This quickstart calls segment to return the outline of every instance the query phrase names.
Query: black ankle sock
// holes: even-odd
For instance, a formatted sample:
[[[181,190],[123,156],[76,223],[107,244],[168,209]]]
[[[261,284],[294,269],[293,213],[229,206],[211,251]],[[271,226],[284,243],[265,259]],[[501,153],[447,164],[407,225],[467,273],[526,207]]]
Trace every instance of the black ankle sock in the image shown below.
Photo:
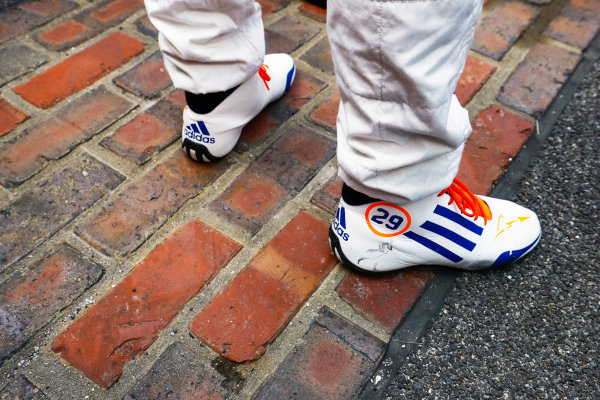
[[[378,201],[378,199],[373,198],[357,191],[348,186],[344,182],[342,189],[342,197],[348,205],[357,206],[369,203]]]
[[[185,91],[185,96],[187,104],[192,111],[199,114],[206,114],[212,111],[235,90],[239,85],[226,91],[203,94],[195,94]]]

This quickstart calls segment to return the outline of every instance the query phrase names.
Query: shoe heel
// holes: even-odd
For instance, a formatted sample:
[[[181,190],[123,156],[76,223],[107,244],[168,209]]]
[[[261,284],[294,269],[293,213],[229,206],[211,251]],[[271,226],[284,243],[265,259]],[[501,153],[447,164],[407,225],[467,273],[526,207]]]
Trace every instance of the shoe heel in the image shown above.
[[[350,269],[354,270],[358,272],[364,273],[375,272],[373,271],[361,268],[352,263],[344,254],[341,248],[338,236],[335,233],[331,226],[329,228],[329,240],[330,246],[334,254],[339,261],[346,267]]]
[[[182,149],[191,159],[200,163],[216,162],[221,160],[225,157],[216,157],[210,154],[207,148],[203,145],[186,138],[182,143]]]

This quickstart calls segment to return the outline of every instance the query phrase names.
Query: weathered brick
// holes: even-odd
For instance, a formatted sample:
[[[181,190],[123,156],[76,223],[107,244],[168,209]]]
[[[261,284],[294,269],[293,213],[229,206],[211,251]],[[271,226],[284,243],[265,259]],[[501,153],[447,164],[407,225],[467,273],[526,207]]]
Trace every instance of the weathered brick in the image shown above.
[[[172,157],[157,166],[147,174],[136,181],[103,210],[94,215],[89,221],[80,225],[75,228],[75,233],[96,248],[109,255],[124,254],[134,250],[144,243],[146,239],[172,215],[189,199],[197,195],[200,190],[210,184],[224,172],[229,165],[227,161],[223,161],[216,164],[198,164],[191,160],[181,152],[176,152]]]
[[[334,67],[332,59],[331,52],[329,44],[327,37],[321,39],[303,55],[302,55],[301,59],[323,71],[334,75]]]
[[[243,230],[252,235],[256,233],[267,220],[292,196],[298,193],[327,161],[334,155],[335,145],[333,141],[317,134],[305,127],[299,126],[291,129],[275,142],[249,166],[247,170],[233,182],[220,198],[211,203],[210,208],[225,219],[240,226]]]
[[[125,63],[134,56],[142,52],[145,44],[122,33],[116,32],[74,55],[57,64],[41,74],[34,77],[26,83],[12,89],[27,101],[40,108],[48,108],[86,87],[119,66]]]
[[[316,288],[336,263],[328,246],[328,224],[305,212],[301,212],[280,231],[269,243],[199,315],[190,323],[190,330],[193,334],[228,360],[239,362],[256,359],[264,353],[266,346],[290,320],[298,308]]]
[[[472,49],[480,53],[495,59],[500,60],[504,55],[539,14],[541,10],[537,7],[522,2],[509,0],[498,4],[492,11],[481,20],[476,30],[472,45]]]
[[[139,18],[135,23],[135,25],[138,31],[147,36],[157,39],[158,33],[156,29],[152,24],[147,16],[146,16]]]
[[[75,45],[92,36],[93,32],[90,32],[90,28],[79,22],[71,19],[49,30],[40,33],[37,37],[37,41],[50,48],[55,49],[64,49]]]
[[[171,143],[179,136],[178,133],[166,127],[157,119],[153,116],[148,114],[142,114],[118,130],[112,135],[102,140],[99,144],[107,148],[120,155],[130,159],[139,164],[146,162],[156,152],[161,150]]]
[[[242,248],[239,244],[199,221],[192,221],[183,226],[150,253],[128,276],[65,331],[53,341],[52,349],[96,383],[104,387],[109,387],[119,378],[125,365],[149,347],[182,307],[206,285],[212,278]]]
[[[48,400],[41,390],[34,385],[22,375],[20,375],[13,381],[7,384],[0,392],[0,398],[8,400]]]
[[[417,267],[386,274],[364,274],[351,271],[345,276],[336,289],[337,293],[357,311],[373,322],[378,323],[384,327],[388,333],[392,333],[399,324],[406,313],[412,306],[433,274],[427,268]]]
[[[510,163],[513,157],[515,157],[534,130],[534,124],[527,119],[510,112],[498,106],[493,105],[479,113],[472,123],[473,131],[466,143],[458,174],[459,179],[466,183],[473,192],[479,194],[488,194]]]
[[[344,399],[357,398],[362,388],[375,368],[385,349],[385,344],[365,331],[326,308],[321,312],[304,337],[303,343],[295,348],[286,358],[253,398],[257,400],[278,399]]]
[[[336,125],[337,115],[339,107],[340,101],[340,96],[337,91],[330,99],[322,103],[310,114],[310,118],[315,122],[325,127],[330,131],[335,132],[336,130]]]
[[[0,13],[0,41],[6,40],[18,35],[29,31],[74,8],[78,6],[76,2],[65,0],[41,0],[21,4],[20,6]]]
[[[559,14],[549,25],[546,29],[543,34],[581,49],[586,49],[600,29],[600,0],[569,0],[561,10]]]
[[[85,259],[73,249],[63,244],[58,250],[32,267],[15,273],[5,282],[0,287],[0,297],[2,304],[0,308],[1,319],[0,324],[0,364],[23,345],[38,330],[48,323],[55,314],[68,305],[79,295],[98,280],[102,274],[102,269],[97,265]]]
[[[155,96],[162,90],[171,85],[171,81],[163,63],[160,52],[156,52],[134,68],[114,79],[115,84],[132,93],[145,98],[151,98]]]
[[[270,25],[265,29],[266,45],[267,53],[290,53],[301,46],[321,31],[317,25],[312,25],[291,16],[285,16],[276,22]]]
[[[509,76],[500,89],[497,99],[503,103],[538,118],[540,118],[556,96],[581,59],[580,55],[551,44],[540,43],[535,45],[529,52],[526,57]]]
[[[85,154],[51,174],[48,178],[24,193],[16,200],[0,211],[0,266],[4,267],[13,263],[18,260],[45,241],[49,237],[75,218],[108,192],[113,189],[125,178],[98,161]]]
[[[180,344],[176,342],[168,347],[141,380],[140,379],[122,400],[163,399],[171,398],[176,399],[209,399],[214,400],[225,399],[230,395],[231,391],[224,388],[225,378],[210,368],[205,366],[197,360],[192,353]]]
[[[29,128],[9,141],[0,145],[0,182],[5,186],[14,186],[23,182],[39,171],[50,160],[58,159],[78,145],[104,129],[130,110],[134,106],[121,97],[109,92],[104,86],[100,86],[62,108],[51,117]]]
[[[330,179],[326,185],[325,188],[318,192],[312,197],[311,202],[321,208],[327,211],[334,213],[341,196],[343,181],[337,176]]]
[[[42,53],[32,49],[28,46],[17,44],[12,44],[8,46],[0,49],[0,85],[4,84],[43,64],[47,61],[47,57]]]
[[[71,1],[57,0],[37,0],[35,1],[30,1],[22,4],[18,7],[24,10],[44,17],[46,21],[64,13],[78,6],[76,3]]]
[[[249,124],[244,129],[235,150],[239,152],[246,151],[252,147],[262,142],[267,135],[298,112],[301,107],[327,86],[325,82],[308,73],[301,70],[297,69],[296,78],[289,91],[285,96],[268,106]]]
[[[303,14],[313,18],[322,23],[326,23],[326,9],[310,3],[306,2],[302,2],[301,6],[299,8],[300,12]]]
[[[116,0],[101,6],[89,15],[103,23],[110,23],[116,20],[121,21],[134,12],[141,8],[143,4],[143,0]]]
[[[29,116],[19,109],[15,107],[3,98],[0,98],[0,137],[11,131],[19,124],[29,118]]]
[[[462,106],[465,106],[481,88],[484,84],[495,71],[497,68],[475,57],[468,55],[463,72],[456,86],[455,93]]]

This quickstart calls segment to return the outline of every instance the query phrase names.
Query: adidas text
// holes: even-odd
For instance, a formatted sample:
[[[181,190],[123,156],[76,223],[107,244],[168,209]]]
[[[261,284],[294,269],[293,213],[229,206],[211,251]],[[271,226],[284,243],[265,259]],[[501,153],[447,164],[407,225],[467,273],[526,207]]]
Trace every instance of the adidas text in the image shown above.
[[[345,241],[347,241],[349,240],[349,236],[342,228],[337,221],[334,221],[333,223],[333,227],[337,235]]]

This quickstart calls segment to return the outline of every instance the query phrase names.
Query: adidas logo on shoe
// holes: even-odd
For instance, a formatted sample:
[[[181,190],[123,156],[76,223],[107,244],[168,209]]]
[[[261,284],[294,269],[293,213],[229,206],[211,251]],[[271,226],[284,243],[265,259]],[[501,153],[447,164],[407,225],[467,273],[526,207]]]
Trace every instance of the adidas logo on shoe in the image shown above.
[[[337,208],[335,219],[332,225],[335,232],[341,238],[345,241],[349,241],[349,235],[345,232],[346,228],[345,208],[341,206]]]
[[[192,123],[184,127],[183,131],[183,135],[186,137],[201,143],[206,143],[215,144],[215,138],[211,137],[203,121],[197,121],[199,122]]]

